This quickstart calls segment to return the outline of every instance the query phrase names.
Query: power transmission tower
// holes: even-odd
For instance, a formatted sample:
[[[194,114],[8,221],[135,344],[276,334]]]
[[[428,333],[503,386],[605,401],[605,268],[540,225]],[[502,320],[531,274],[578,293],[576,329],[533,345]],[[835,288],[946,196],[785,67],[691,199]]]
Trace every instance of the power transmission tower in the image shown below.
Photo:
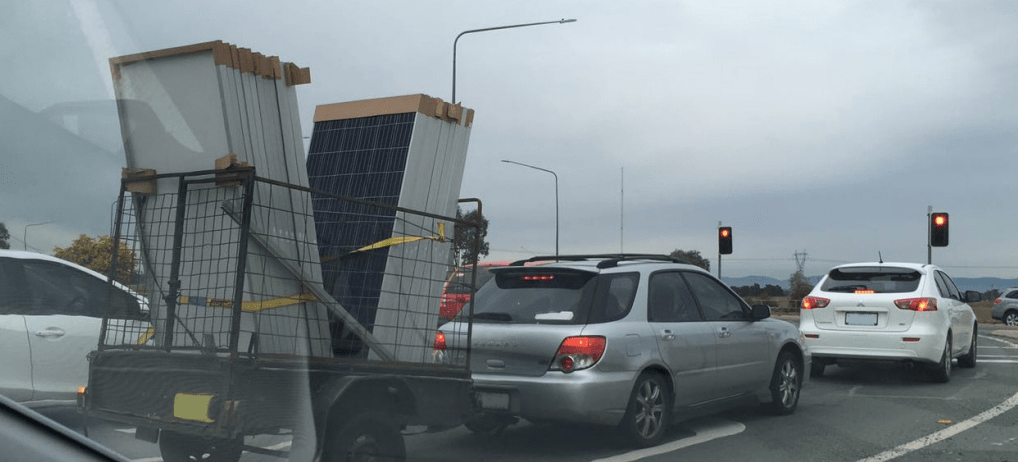
[[[800,252],[796,251],[794,254],[797,266],[797,271],[804,274],[804,267],[808,254],[804,251]]]

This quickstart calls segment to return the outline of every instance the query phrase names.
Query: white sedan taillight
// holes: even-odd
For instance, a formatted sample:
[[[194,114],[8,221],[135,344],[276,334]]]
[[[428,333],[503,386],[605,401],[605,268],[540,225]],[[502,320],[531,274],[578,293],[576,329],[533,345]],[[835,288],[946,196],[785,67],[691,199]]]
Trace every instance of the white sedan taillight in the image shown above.
[[[920,298],[913,298],[899,299],[894,301],[895,306],[900,309],[920,312],[933,311],[937,311],[937,299],[930,297],[922,297]]]
[[[831,300],[826,298],[821,297],[807,296],[802,299],[801,304],[801,309],[808,310],[818,308],[823,308],[827,307]]]

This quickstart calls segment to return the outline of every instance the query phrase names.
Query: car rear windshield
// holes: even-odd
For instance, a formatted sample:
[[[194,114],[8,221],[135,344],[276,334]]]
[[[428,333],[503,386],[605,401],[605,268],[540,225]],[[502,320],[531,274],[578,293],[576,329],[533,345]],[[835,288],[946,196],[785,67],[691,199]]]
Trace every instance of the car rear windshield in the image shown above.
[[[471,294],[471,286],[472,270],[469,268],[461,268],[455,273],[450,281],[446,290],[446,294]],[[489,270],[493,266],[477,266],[478,270],[476,286],[481,287],[494,276]]]
[[[915,291],[918,287],[922,274],[915,270],[907,268],[882,267],[854,267],[836,268],[830,271],[826,280],[821,286],[821,290],[827,292],[866,293],[906,293]]]
[[[525,268],[495,270],[495,283],[483,286],[476,294],[474,313],[474,322],[493,322],[539,324],[547,323],[562,324],[580,324],[610,321],[624,317],[631,308],[639,277],[638,273],[618,273],[606,275],[591,272],[560,268],[547,268],[538,270]]]

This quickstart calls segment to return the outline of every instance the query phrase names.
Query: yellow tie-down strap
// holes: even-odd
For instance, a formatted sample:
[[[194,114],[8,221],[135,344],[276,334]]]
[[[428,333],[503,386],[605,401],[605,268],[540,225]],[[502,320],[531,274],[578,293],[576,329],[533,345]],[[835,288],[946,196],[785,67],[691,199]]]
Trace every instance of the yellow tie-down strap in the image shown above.
[[[212,394],[202,394],[178,393],[174,396],[173,411],[173,416],[179,419],[208,423],[215,422],[209,416],[209,410]]]
[[[279,297],[258,301],[246,301],[242,302],[242,311],[247,312],[257,312],[272,309],[285,307],[318,300],[312,293],[304,293],[289,296]],[[231,309],[233,305],[232,300],[226,299],[207,297],[191,297],[183,295],[178,298],[178,303],[182,305],[184,304],[198,306],[216,307],[226,309]],[[144,345],[154,336],[156,332],[154,327],[150,326],[146,330],[135,342],[138,345]]]
[[[434,240],[440,242],[446,242],[444,222],[438,222],[438,231],[436,235],[432,236],[412,236],[392,237],[358,249],[350,253],[360,252],[409,243],[416,242],[423,240]]]
[[[273,298],[257,301],[243,301],[241,308],[243,312],[257,312],[265,310],[285,307],[318,300],[312,293],[302,293],[293,295]],[[221,308],[226,309],[232,309],[233,305],[233,301],[229,299],[206,297],[191,297],[181,295],[178,300],[178,304],[186,304],[196,306],[204,306]]]

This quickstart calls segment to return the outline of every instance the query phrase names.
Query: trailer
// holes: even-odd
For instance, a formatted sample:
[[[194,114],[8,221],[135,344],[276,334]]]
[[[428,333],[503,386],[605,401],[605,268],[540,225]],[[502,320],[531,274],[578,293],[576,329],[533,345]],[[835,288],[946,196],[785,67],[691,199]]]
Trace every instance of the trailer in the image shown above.
[[[89,380],[79,397],[79,408],[87,416],[136,426],[136,437],[158,444],[164,461],[238,461],[245,451],[309,461],[405,460],[403,432],[409,426],[435,431],[460,425],[475,412],[468,361],[453,365],[440,360],[436,331],[442,286],[452,269],[449,238],[454,226],[476,227],[477,223],[329,193],[257,176],[254,167],[232,164],[216,170],[165,174],[138,171],[124,179],[114,215],[114,249],[127,248],[135,258],[122,262],[114,250],[112,266],[134,264],[132,288],[146,297],[150,320],[147,327],[104,320],[97,350],[89,354]],[[331,219],[335,226],[391,226],[393,236],[381,242],[366,242],[320,256],[311,201],[320,197],[348,204]],[[291,435],[289,450],[272,450],[245,444],[245,436]]]

